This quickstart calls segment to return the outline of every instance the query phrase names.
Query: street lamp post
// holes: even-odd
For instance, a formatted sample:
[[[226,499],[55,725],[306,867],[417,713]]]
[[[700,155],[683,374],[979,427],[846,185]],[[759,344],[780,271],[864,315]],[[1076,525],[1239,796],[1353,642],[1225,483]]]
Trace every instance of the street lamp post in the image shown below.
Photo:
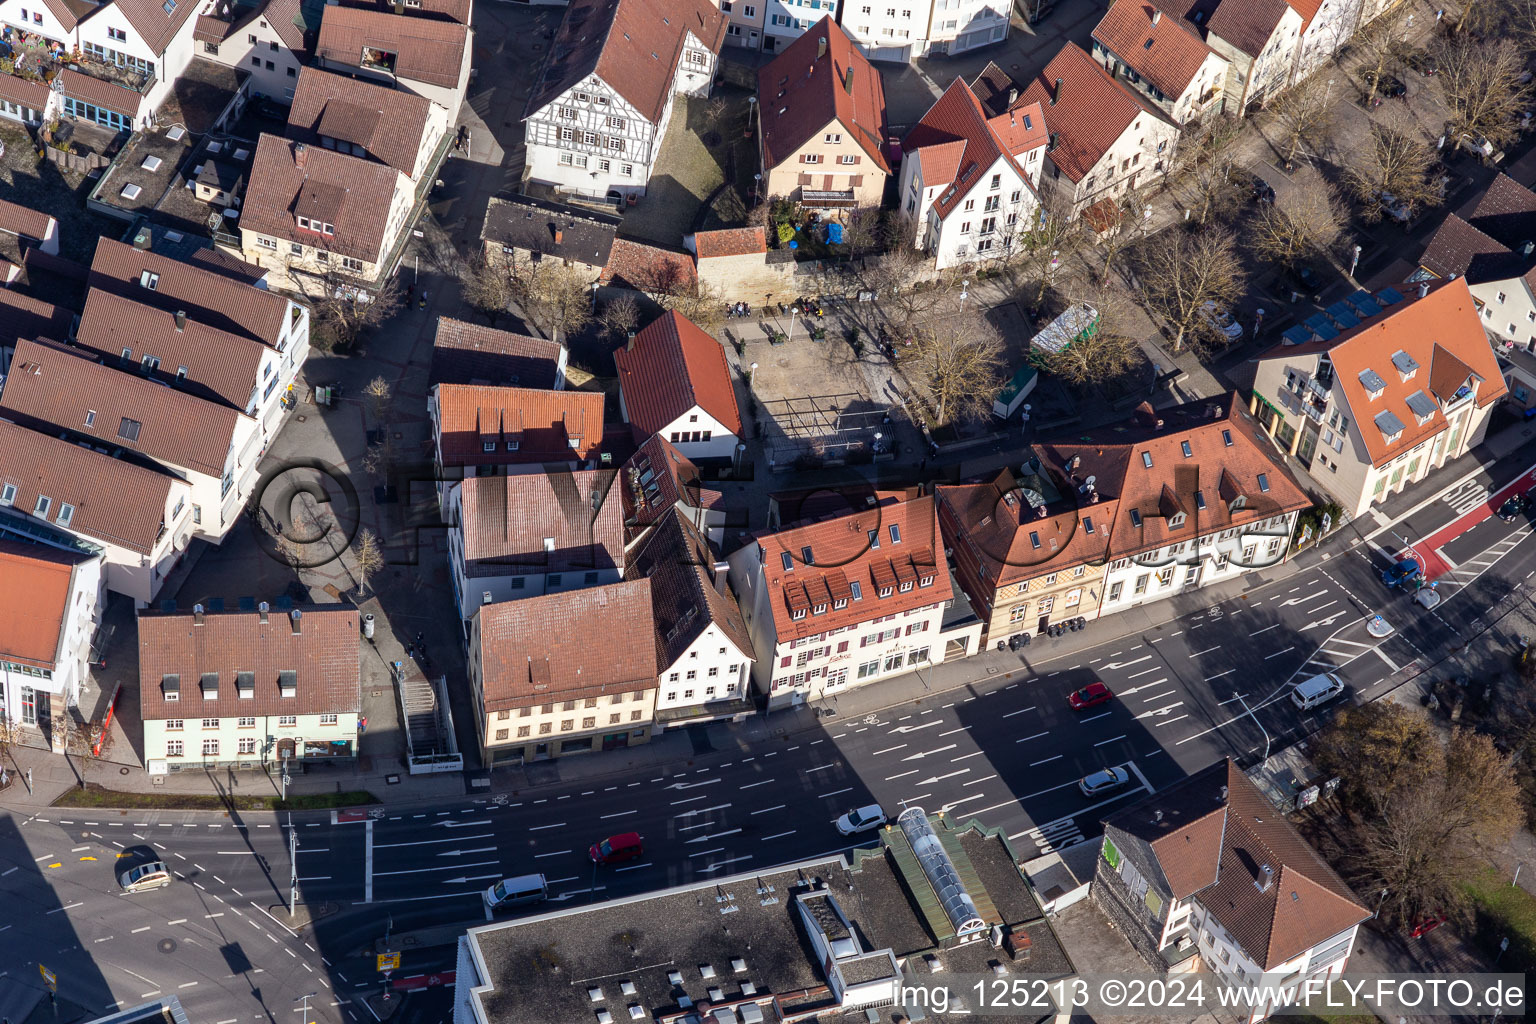
[[[296,998],[292,1001],[302,1004],[301,1010],[303,1017],[301,1024],[311,1024],[308,1017],[308,1001],[316,997],[318,993],[312,992]]]
[[[959,309],[962,314],[966,298],[968,297],[968,289],[971,282],[966,278],[962,283],[962,291],[960,297],[960,304]]]
[[[1357,244],[1353,246],[1353,254],[1349,276],[1353,280],[1358,264],[1362,249],[1361,245]]]
[[[1377,906],[1371,917],[1375,919],[1379,917],[1379,912],[1384,901],[1389,892],[1389,888],[1382,888],[1379,894]]]
[[[291,811],[288,817],[288,824],[290,840],[290,918],[292,919],[296,914],[297,872],[296,854],[298,847],[297,834],[292,822]]]
[[[1255,714],[1249,707],[1244,696],[1240,694],[1234,694],[1235,699],[1239,701],[1246,715],[1251,718],[1259,726],[1265,737],[1265,745],[1264,756],[1262,764],[1267,768],[1269,759],[1271,739],[1270,735]]]

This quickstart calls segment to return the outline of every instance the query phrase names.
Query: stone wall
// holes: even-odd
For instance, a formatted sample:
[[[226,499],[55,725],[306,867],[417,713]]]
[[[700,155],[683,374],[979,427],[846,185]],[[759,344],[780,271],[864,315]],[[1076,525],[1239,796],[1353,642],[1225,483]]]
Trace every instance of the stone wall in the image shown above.
[[[1122,878],[1110,868],[1101,855],[1097,865],[1090,893],[1091,898],[1109,920],[1130,942],[1135,950],[1152,969],[1161,973],[1168,971],[1168,966],[1158,954],[1156,947],[1157,936],[1149,935],[1145,922],[1149,914],[1142,902],[1133,899]]]

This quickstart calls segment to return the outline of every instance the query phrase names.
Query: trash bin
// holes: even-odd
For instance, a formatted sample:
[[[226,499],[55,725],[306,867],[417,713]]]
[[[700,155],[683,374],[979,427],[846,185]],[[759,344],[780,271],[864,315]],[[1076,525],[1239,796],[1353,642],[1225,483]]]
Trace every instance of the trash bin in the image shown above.
[[[363,615],[362,622],[362,629],[365,639],[373,640],[375,629],[375,616],[371,613]]]

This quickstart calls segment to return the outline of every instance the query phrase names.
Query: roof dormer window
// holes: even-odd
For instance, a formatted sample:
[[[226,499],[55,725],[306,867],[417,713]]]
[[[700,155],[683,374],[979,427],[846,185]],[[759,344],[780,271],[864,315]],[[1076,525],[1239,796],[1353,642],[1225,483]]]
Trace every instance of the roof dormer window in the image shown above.
[[[1168,518],[1168,525],[1172,530],[1180,527],[1186,522],[1186,514],[1180,511]]]
[[[1229,505],[1229,510],[1234,512],[1246,506],[1246,495],[1239,494],[1232,499]]]
[[[806,614],[806,610],[802,608],[800,609],[793,609],[791,612],[791,616],[792,620],[801,620],[805,618]]]
[[[911,591],[913,587],[912,581],[904,581],[899,584],[898,591],[905,593]]]
[[[883,598],[891,596],[893,588],[889,586],[886,586],[879,588],[878,595],[879,597]]]
[[[834,600],[833,605],[834,609],[840,610],[846,608],[848,604],[847,598],[841,598]]]
[[[813,606],[813,614],[818,615],[826,614],[827,606],[825,603],[820,603]]]
[[[1419,364],[1403,350],[1398,350],[1392,357],[1392,361],[1399,374],[1402,381],[1407,382],[1415,376]]]

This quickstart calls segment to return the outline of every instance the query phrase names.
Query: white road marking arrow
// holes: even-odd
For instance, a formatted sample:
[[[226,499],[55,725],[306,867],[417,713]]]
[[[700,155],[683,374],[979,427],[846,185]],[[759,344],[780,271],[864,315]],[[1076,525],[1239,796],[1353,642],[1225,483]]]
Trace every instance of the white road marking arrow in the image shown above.
[[[485,827],[485,823],[481,822],[464,822],[449,820],[433,822],[433,827],[459,828],[472,827]]]
[[[721,777],[716,777],[711,779],[695,783],[687,783],[681,782],[672,784],[663,788],[669,790],[685,790],[704,786],[720,782]]]
[[[1284,607],[1291,606],[1308,602],[1320,596],[1326,596],[1328,591],[1324,590],[1302,597],[1289,599],[1280,603],[1280,607]]]
[[[921,730],[941,724],[942,719],[933,719],[924,724],[915,726],[899,726],[888,731],[894,734],[905,734]]]
[[[455,850],[437,854],[441,857],[455,857],[467,854],[471,854],[483,852],[493,852],[498,848],[494,846],[490,847],[480,848],[465,850]]]
[[[964,769],[953,772],[940,776],[931,777],[921,781],[916,785],[930,785],[946,779],[967,773],[970,769]]]
[[[1346,611],[1339,611],[1325,618],[1312,622],[1298,630],[1303,632],[1317,627],[1328,626],[1340,618],[1350,614]]]
[[[939,753],[956,748],[957,744],[950,744],[943,747],[909,756],[902,759],[903,762],[920,759],[930,755]]]
[[[493,879],[499,879],[503,877],[499,874],[491,874],[493,875],[461,877],[443,880],[443,884],[462,884],[473,881]]]

